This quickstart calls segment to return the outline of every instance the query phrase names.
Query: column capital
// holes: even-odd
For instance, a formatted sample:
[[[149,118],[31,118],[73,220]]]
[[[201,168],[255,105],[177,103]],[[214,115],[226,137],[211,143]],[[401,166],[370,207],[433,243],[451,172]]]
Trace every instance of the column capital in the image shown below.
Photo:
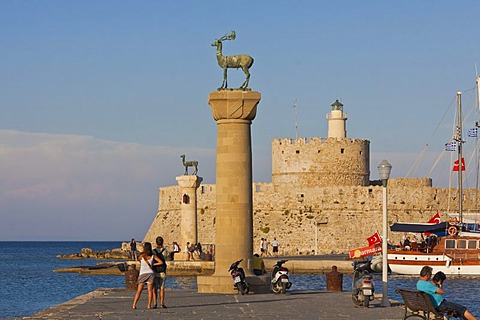
[[[176,179],[180,187],[185,188],[198,188],[203,180],[203,178],[196,175],[183,175],[181,176],[177,176]]]
[[[213,117],[216,121],[226,119],[234,119],[253,120],[256,115],[256,108],[261,99],[261,93],[254,91],[232,90],[220,90],[218,91],[214,91],[209,94],[209,100],[208,102],[211,107]]]

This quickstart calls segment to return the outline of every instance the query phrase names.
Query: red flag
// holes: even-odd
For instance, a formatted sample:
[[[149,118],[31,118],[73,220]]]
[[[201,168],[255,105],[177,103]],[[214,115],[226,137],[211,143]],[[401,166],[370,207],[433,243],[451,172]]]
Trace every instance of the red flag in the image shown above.
[[[459,163],[457,159],[456,161],[454,161],[453,171],[455,172],[459,171]],[[462,158],[462,171],[465,171],[465,161],[463,157]]]
[[[368,245],[371,246],[372,246],[376,244],[381,243],[380,236],[379,237],[378,232],[377,232],[374,234],[368,238],[367,237]]]
[[[439,224],[441,222],[439,213],[437,212],[428,222],[428,223],[432,223]]]

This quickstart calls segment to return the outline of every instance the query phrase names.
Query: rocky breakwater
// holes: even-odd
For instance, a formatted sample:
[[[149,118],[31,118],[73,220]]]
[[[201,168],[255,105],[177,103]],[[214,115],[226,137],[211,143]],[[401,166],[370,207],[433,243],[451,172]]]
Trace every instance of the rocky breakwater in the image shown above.
[[[95,259],[118,260],[129,260],[129,252],[124,250],[120,248],[116,249],[101,251],[94,251],[89,248],[82,248],[80,253],[67,254],[63,254],[57,255],[57,258],[68,259]]]
[[[120,248],[102,251],[95,251],[89,248],[82,248],[80,253],[66,254],[61,254],[57,255],[57,258],[66,259],[72,259],[76,260],[83,259],[110,260],[120,260],[123,262],[107,262],[99,263],[93,266],[80,266],[57,269],[53,272],[72,273],[92,274],[115,275],[123,275],[127,267],[127,263],[123,261],[130,259],[129,252]]]
[[[140,270],[140,263],[137,261],[130,261],[129,248],[129,244],[122,244],[122,248],[102,251],[94,251],[89,248],[82,248],[80,253],[66,254],[57,255],[57,258],[78,260],[83,259],[112,260],[122,260],[117,262],[105,262],[99,263],[93,266],[79,266],[57,269],[53,272],[68,273],[76,273],[96,275],[124,275],[129,265],[135,265],[136,269]],[[171,276],[186,276],[209,275],[213,273],[214,269],[214,262],[210,261],[201,261],[197,256],[198,260],[188,261],[167,261],[168,274]]]

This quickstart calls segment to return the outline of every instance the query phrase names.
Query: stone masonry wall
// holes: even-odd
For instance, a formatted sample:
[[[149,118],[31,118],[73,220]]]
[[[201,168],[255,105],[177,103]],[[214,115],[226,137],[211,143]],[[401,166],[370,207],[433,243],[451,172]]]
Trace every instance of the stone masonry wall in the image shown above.
[[[272,182],[277,185],[292,185],[313,187],[314,186],[334,186],[339,185],[362,186],[368,185],[370,172],[369,163],[369,141],[360,139],[314,138],[299,138],[295,139],[272,139]]]
[[[276,185],[272,183],[253,183],[254,221],[254,252],[258,251],[260,238],[265,237],[271,242],[275,236],[280,243],[280,254],[306,255],[316,253],[320,254],[335,253],[344,253],[351,249],[367,245],[367,238],[377,231],[382,232],[382,186],[340,186],[320,187]],[[431,179],[389,179],[388,192],[389,226],[395,222],[427,222],[439,210],[443,219],[447,218],[445,212],[454,212],[457,208],[457,190],[431,187]],[[159,195],[159,206],[157,214],[143,241],[154,241],[156,236],[163,235],[168,244],[180,238],[180,191],[177,186],[160,188]],[[215,243],[215,185],[205,184],[198,189],[198,208],[197,212],[198,238],[201,243]],[[464,212],[475,211],[478,207],[478,197],[477,190],[464,190]],[[400,240],[401,234],[390,233],[389,237],[394,243]]]

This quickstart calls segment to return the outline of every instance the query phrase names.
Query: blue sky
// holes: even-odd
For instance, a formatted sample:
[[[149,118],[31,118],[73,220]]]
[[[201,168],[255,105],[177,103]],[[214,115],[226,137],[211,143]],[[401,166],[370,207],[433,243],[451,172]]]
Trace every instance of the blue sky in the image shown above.
[[[480,45],[478,39],[479,1],[84,1],[0,1],[0,129],[0,240],[121,240],[143,237],[156,213],[159,187],[177,184],[174,177],[184,173],[179,156],[183,154],[200,162],[199,174],[206,183],[215,183],[216,126],[208,105],[208,94],[221,85],[222,73],[216,62],[213,41],[232,30],[236,30],[237,40],[224,43],[223,54],[247,53],[255,58],[249,87],[263,94],[252,128],[254,181],[271,181],[271,138],[295,137],[293,101],[298,103],[298,132],[300,137],[325,137],[327,133],[325,115],[336,98],[341,100],[349,117],[347,124],[348,137],[371,140],[371,179],[378,179],[376,165],[385,158],[393,165],[392,177],[406,177],[424,144],[429,143],[432,149],[413,176],[425,176],[445,143],[450,139],[452,113],[437,131],[444,135],[437,141],[431,140],[432,134],[451,105],[457,91],[464,91],[466,101],[473,101],[476,62],[480,62]],[[244,79],[241,71],[229,70],[229,85],[238,87]],[[445,184],[444,173],[434,177],[434,184]]]

